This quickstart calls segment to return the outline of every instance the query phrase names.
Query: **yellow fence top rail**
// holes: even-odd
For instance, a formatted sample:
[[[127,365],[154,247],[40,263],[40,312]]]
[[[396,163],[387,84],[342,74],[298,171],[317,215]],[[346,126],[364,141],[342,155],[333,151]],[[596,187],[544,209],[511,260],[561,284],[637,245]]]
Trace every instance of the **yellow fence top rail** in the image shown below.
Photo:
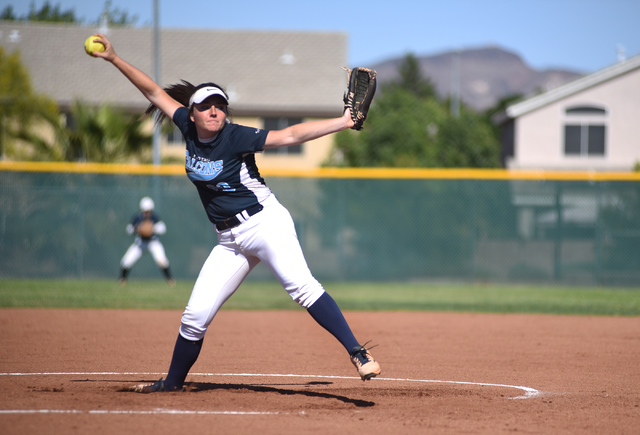
[[[640,181],[640,172],[561,171],[539,170],[472,169],[468,168],[334,168],[295,169],[279,168],[281,169],[261,169],[262,176],[301,178],[351,178],[374,179],[466,179],[489,180],[534,180],[599,181]],[[2,161],[0,165],[0,171],[27,172],[91,173],[142,175],[185,175],[184,165],[118,164],[61,162],[24,162]]]

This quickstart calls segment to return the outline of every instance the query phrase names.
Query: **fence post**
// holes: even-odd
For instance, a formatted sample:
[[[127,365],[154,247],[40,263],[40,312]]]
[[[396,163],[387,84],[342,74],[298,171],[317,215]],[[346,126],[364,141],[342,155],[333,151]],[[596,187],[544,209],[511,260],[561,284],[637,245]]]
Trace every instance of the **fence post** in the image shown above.
[[[77,265],[77,270],[78,278],[83,278],[83,259],[84,237],[84,201],[85,191],[84,187],[80,187],[79,191],[80,191],[79,205],[78,216],[78,239],[77,248],[78,252]]]
[[[471,224],[472,236],[471,244],[472,256],[471,260],[472,262],[471,266],[472,282],[475,282],[476,278],[477,268],[477,247],[478,225],[477,198],[478,194],[477,190],[478,190],[477,186],[479,183],[479,181],[470,181],[472,189],[472,215]]]
[[[556,231],[554,245],[554,276],[556,281],[562,280],[562,243],[563,221],[562,213],[563,209],[562,204],[562,181],[556,181],[556,214],[557,212]]]
[[[597,285],[601,285],[602,251],[603,225],[602,218],[603,194],[603,182],[596,182],[597,190],[596,213],[596,222],[594,246],[595,256],[594,275],[594,279]]]

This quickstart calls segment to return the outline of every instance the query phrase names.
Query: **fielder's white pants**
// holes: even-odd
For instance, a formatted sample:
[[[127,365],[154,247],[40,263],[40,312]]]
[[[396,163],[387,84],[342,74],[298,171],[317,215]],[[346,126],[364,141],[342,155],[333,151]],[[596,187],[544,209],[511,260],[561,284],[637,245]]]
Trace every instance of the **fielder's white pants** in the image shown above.
[[[147,249],[150,252],[154,259],[154,260],[159,267],[164,269],[169,267],[169,261],[166,256],[164,248],[162,244],[157,238],[153,238],[147,241],[137,238],[135,242],[128,248],[121,261],[121,265],[123,268],[130,269],[140,258]]]
[[[288,210],[278,202],[273,194],[262,203],[264,209],[234,228],[218,233],[218,242],[205,262],[195,283],[190,299],[182,317],[180,333],[186,340],[197,341],[203,338],[209,325],[221,307],[233,294],[254,267],[261,261],[271,270],[292,299],[305,308],[311,306],[324,292],[323,287],[312,275],[306,262],[295,231],[294,223]]]

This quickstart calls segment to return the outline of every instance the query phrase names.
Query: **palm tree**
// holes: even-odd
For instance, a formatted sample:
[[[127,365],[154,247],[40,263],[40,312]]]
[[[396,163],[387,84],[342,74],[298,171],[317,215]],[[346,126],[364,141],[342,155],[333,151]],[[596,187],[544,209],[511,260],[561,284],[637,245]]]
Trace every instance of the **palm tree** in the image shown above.
[[[70,112],[66,114],[60,114],[57,110],[41,113],[37,124],[22,125],[12,135],[15,139],[19,139],[24,145],[13,146],[8,154],[12,158],[18,160],[43,161],[72,161],[110,163],[122,163],[126,162],[149,163],[152,159],[151,134],[145,132],[143,122],[140,116],[117,110],[109,106],[91,107],[77,100],[73,105]]]
[[[140,116],[123,112],[106,105],[95,108],[76,100],[67,118],[66,127],[59,131],[58,140],[63,150],[64,160],[71,161],[114,162],[125,162],[129,161],[146,162],[151,161],[151,134],[144,132],[143,125],[144,121]]]

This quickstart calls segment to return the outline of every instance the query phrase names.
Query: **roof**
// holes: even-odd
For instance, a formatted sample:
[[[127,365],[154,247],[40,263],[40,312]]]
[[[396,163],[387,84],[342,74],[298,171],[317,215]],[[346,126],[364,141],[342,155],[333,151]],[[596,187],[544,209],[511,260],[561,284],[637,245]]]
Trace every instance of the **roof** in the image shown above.
[[[160,29],[160,83],[164,86],[186,80],[196,85],[210,80],[225,87],[230,96],[230,106],[236,115],[319,116],[333,116],[341,114],[343,93],[346,85],[346,73],[340,68],[347,63],[347,34],[338,32],[232,31],[201,29]],[[117,69],[100,59],[90,57],[84,51],[84,40],[99,30],[95,27],[53,23],[40,23],[0,21],[0,43],[7,52],[20,51],[22,63],[27,66],[36,92],[46,94],[56,100],[61,107],[67,107],[77,99],[92,104],[107,103],[136,110],[146,107],[147,101],[122,75]],[[140,28],[112,28],[107,31],[119,56],[153,77],[153,27]]]
[[[576,80],[539,95],[507,107],[506,112],[507,117],[512,118],[516,118],[520,116],[584,90],[600,84],[627,73],[640,68],[640,55],[637,55],[599,71]]]

